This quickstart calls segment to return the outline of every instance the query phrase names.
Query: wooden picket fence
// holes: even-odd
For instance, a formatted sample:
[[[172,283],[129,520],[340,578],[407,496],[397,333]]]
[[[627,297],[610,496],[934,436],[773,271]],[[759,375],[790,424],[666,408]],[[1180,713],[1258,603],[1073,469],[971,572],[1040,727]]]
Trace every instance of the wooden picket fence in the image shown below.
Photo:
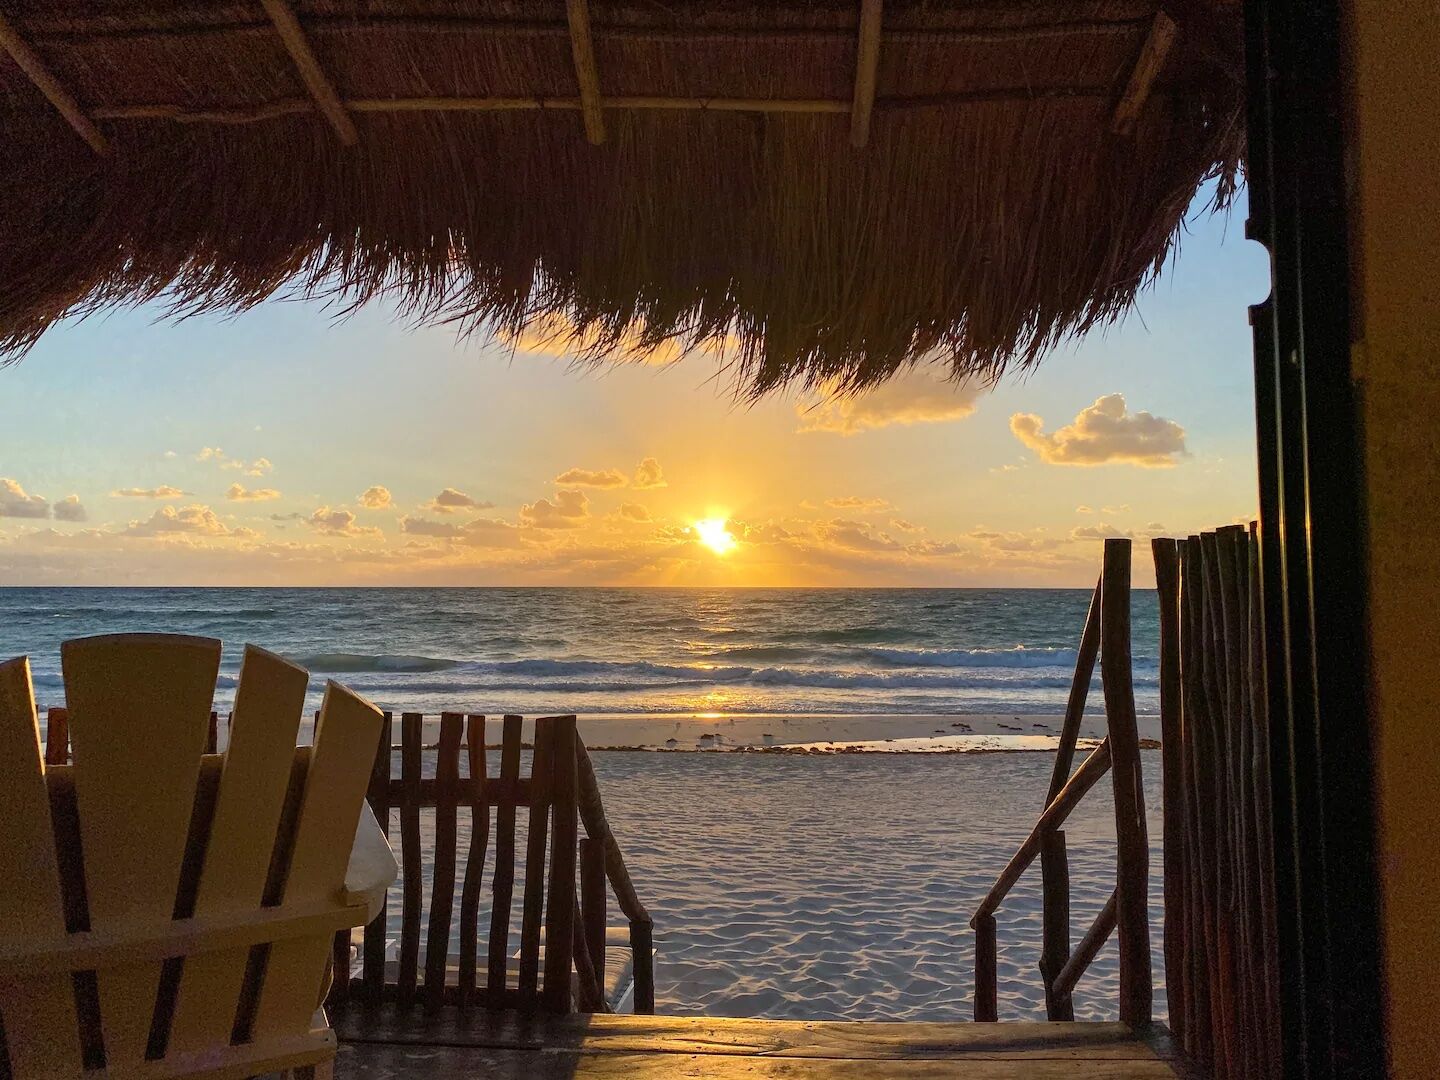
[[[1138,1023],[1151,1021],[1153,998],[1148,912],[1149,855],[1131,663],[1131,541],[1127,539],[1105,540],[1102,572],[1092,599],[1078,655],[1049,790],[1041,816],[975,912],[970,924],[976,934],[974,1020],[998,1021],[996,910],[1034,859],[1041,859],[1043,900],[1041,972],[1050,1020],[1073,1020],[1072,993],[1079,980],[1117,926],[1120,952],[1120,1020]],[[1071,950],[1068,869],[1063,822],[1102,776],[1112,771],[1117,840],[1117,883],[1113,894],[1077,946]],[[1097,654],[1100,661],[1108,734],[1071,775],[1071,768]]]
[[[1153,540],[1160,607],[1162,752],[1164,778],[1165,954],[1170,1025],[1188,1056],[1216,1078],[1259,1078],[1280,1075],[1279,982],[1270,799],[1269,734],[1258,541],[1253,523],[1249,530],[1237,524],[1183,539]]]

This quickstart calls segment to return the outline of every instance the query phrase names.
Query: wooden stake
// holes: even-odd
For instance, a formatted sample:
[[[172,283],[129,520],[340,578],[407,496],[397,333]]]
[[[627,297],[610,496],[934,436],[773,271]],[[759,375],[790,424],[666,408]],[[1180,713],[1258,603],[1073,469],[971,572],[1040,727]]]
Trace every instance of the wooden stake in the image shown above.
[[[851,142],[854,147],[864,147],[868,140],[877,84],[878,59],[880,47],[883,0],[861,0],[861,5],[851,127]]]
[[[287,0],[260,0],[279,34],[312,98],[330,123],[342,143],[348,147],[358,143],[358,132],[335,88],[323,70]]]
[[[1113,116],[1112,129],[1116,134],[1127,135],[1133,130],[1135,123],[1149,96],[1178,33],[1177,24],[1161,10],[1155,16],[1151,29],[1129,78],[1125,91],[1117,105]]]
[[[598,145],[605,141],[605,130],[601,102],[597,64],[595,59],[588,8],[588,0],[567,0],[567,13],[572,51],[579,87],[582,116],[587,139],[591,144]]]
[[[35,52],[0,13],[0,47],[6,51],[26,75],[70,125],[90,146],[95,153],[105,157],[111,151],[108,142],[75,99],[54,76]]]

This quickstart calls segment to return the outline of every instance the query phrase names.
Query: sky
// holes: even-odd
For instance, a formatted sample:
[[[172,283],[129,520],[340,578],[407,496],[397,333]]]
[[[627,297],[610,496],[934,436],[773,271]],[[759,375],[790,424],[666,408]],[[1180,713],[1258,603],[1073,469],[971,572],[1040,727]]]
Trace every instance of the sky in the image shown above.
[[[581,370],[547,344],[459,340],[452,328],[412,328],[378,304],[340,320],[318,303],[275,299],[244,315],[163,322],[158,307],[124,310],[54,327],[20,364],[0,370],[0,585],[363,585],[980,586],[1090,587],[1096,578],[1103,536],[1181,535],[1253,516],[1256,496],[1251,348],[1246,308],[1267,294],[1264,250],[1243,239],[1244,200],[1226,215],[1193,216],[1177,257],[1121,324],[1058,348],[1034,371],[986,388],[950,384],[939,369],[915,371],[853,402],[795,394],[739,404],[713,356]],[[1147,555],[1136,552],[1136,584],[1153,581]]]

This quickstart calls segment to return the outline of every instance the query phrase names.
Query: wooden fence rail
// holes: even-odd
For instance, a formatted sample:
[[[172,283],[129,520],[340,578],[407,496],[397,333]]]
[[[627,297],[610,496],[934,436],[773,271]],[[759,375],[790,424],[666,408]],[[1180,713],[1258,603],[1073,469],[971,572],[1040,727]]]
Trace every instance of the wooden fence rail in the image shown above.
[[[336,934],[333,962],[335,977],[326,1004],[393,1002],[403,1008],[418,1004],[430,1013],[448,1005],[556,1012],[609,1010],[604,994],[607,886],[629,923],[636,1013],[654,1012],[653,922],[639,899],[605,812],[592,762],[578,734],[574,715],[536,719],[530,776],[521,777],[522,717],[504,716],[498,776],[487,772],[484,716],[445,712],[440,718],[438,743],[427,748],[422,741],[425,719],[420,713],[386,714],[366,796],[378,822],[393,844],[398,822],[401,916],[397,950],[390,947],[389,914],[395,888],[374,920],[364,930],[359,975],[351,979],[351,933]],[[517,812],[527,815],[518,963],[511,962],[510,933],[515,891]],[[68,714],[63,707],[47,710],[46,762],[63,765],[68,758]],[[478,970],[479,916],[487,852],[493,840],[491,911],[483,973]],[[428,910],[426,906],[421,812],[434,811]],[[469,848],[459,859],[458,820],[463,808],[471,825]],[[458,956],[449,953],[459,881]],[[208,753],[216,751],[219,717],[212,712]],[[425,754],[434,751],[433,777],[422,776]],[[393,776],[397,753],[401,775]]]
[[[1278,972],[1269,787],[1269,753],[1258,548],[1253,527],[1230,526],[1184,539],[1153,540],[1161,618],[1161,701],[1165,789],[1165,950],[1171,1026],[1188,1055],[1215,1078],[1279,1075]]]
[[[1120,1019],[1141,1024],[1151,1020],[1153,994],[1147,904],[1149,859],[1138,734],[1131,675],[1130,628],[1131,541],[1123,539],[1105,540],[1102,574],[1094,592],[1082,637],[1046,803],[1038,820],[970,919],[976,934],[974,1020],[998,1020],[996,911],[1022,874],[1039,857],[1042,869],[1042,950],[1040,969],[1045,988],[1048,1018],[1052,1020],[1073,1020],[1072,993],[1077,982],[1112,932],[1118,928],[1120,948]],[[1117,889],[1073,953],[1070,947],[1068,866],[1062,825],[1077,804],[1107,772],[1112,772],[1117,836]],[[1072,774],[1071,768],[1097,654],[1100,661],[1108,734]]]

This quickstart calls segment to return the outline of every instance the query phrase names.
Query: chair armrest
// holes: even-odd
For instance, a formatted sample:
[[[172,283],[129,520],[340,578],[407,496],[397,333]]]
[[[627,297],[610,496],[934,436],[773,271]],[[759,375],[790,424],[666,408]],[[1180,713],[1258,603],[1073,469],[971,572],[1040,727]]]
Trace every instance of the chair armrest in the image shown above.
[[[378,915],[384,902],[387,888],[398,876],[398,867],[391,849],[368,804],[363,802],[345,878],[343,895],[346,906],[365,905],[367,912],[367,923]]]

